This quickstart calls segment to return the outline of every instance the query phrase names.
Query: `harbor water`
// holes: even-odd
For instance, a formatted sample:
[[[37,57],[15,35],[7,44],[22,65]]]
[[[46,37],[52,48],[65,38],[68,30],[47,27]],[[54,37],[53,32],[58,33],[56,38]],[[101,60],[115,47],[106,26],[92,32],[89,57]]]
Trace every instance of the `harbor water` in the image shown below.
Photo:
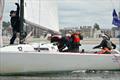
[[[67,72],[55,73],[41,74],[32,75],[26,76],[28,75],[16,76],[0,76],[0,80],[120,80],[120,71],[98,71],[94,72],[96,71],[88,72],[82,72],[76,71],[78,72]]]

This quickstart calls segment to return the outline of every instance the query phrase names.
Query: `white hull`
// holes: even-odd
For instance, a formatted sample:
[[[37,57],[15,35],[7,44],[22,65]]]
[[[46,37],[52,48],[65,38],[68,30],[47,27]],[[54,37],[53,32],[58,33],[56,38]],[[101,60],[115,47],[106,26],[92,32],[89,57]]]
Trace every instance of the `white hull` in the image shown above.
[[[0,73],[14,73],[31,72],[43,72],[60,71],[66,71],[83,70],[120,70],[120,54],[94,54],[76,53],[63,53],[55,51],[45,51],[37,52],[33,51],[28,52],[26,51],[22,52],[18,51],[12,52],[13,51],[6,52],[8,51],[2,51],[2,49],[1,48],[0,57]]]

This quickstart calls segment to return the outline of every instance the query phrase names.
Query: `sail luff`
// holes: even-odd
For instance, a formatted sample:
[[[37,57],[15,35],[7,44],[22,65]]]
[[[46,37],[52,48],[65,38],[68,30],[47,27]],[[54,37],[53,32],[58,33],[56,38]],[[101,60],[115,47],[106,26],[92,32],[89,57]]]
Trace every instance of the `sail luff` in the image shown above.
[[[4,46],[3,45],[2,34],[2,25],[3,17],[4,5],[5,0],[0,0],[0,47]]]

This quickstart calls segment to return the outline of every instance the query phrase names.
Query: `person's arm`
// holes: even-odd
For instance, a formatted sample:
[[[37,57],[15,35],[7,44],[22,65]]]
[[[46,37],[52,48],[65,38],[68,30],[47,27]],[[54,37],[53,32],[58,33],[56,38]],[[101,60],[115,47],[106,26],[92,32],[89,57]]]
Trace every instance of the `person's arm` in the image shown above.
[[[94,47],[92,48],[95,49],[101,47],[101,45],[98,45]]]
[[[100,43],[101,44],[94,47],[93,48],[93,49],[102,47],[102,45],[103,45],[105,41],[104,40]]]
[[[16,16],[19,16],[19,4],[17,3],[14,4],[17,5]]]
[[[113,49],[116,49],[116,45],[115,44],[111,42],[111,43],[113,47]]]
[[[82,39],[83,41],[83,35],[80,34],[79,36],[81,41]]]

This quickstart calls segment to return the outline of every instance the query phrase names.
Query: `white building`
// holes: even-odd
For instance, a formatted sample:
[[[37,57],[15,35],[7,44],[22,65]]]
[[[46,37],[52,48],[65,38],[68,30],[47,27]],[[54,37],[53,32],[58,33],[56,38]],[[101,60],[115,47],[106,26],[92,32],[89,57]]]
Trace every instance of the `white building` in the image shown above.
[[[95,29],[94,32],[93,37],[95,38],[99,38],[100,36],[101,33],[102,35],[101,30],[99,30]]]
[[[115,30],[115,37],[118,37],[119,33],[119,30]]]

